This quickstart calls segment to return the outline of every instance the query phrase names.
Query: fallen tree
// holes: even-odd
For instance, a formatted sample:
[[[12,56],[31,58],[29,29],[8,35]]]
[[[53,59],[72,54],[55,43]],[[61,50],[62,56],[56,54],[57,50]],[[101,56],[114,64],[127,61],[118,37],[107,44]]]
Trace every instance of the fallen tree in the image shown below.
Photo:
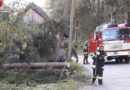
[[[52,68],[65,68],[63,67],[68,68],[70,67],[70,63],[68,62],[47,62],[45,63],[19,63],[7,64],[3,64],[3,68],[8,69],[21,68],[25,68],[36,69],[47,68],[51,67]]]

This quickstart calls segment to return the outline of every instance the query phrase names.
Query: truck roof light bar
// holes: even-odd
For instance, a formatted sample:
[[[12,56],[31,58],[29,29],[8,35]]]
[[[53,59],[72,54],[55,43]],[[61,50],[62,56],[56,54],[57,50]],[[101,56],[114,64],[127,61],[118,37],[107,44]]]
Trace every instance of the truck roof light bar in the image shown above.
[[[118,24],[118,27],[126,27],[130,26],[126,23],[124,24]]]

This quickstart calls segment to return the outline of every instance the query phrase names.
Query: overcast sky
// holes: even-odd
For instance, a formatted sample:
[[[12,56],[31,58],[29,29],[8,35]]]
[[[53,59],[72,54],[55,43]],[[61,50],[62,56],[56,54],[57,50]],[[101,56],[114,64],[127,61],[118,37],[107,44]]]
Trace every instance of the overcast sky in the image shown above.
[[[45,1],[47,0],[24,0],[27,2],[33,2],[37,5],[41,7],[45,7]],[[17,0],[4,0],[4,3],[7,4],[11,3],[12,2]]]

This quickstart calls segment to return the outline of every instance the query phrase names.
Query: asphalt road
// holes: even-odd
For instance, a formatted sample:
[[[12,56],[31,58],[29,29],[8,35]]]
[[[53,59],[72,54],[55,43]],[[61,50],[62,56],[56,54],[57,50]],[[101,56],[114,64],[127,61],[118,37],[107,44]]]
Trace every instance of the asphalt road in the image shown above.
[[[96,84],[91,85],[93,84],[88,85],[84,85],[79,88],[79,90],[130,90],[130,64],[120,63],[110,62],[112,63],[106,63],[105,66],[104,74],[103,79],[103,83],[102,87],[101,85],[98,85],[98,80],[94,83]],[[83,65],[82,62],[83,64],[83,56],[79,56],[79,62],[84,68],[89,69],[92,74],[92,70],[91,68],[92,64],[92,60],[90,56],[89,58],[89,62],[90,64]]]

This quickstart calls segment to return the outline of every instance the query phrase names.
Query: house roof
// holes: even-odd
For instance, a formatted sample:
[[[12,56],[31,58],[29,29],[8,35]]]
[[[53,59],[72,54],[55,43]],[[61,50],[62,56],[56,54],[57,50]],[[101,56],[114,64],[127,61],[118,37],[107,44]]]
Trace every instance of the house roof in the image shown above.
[[[49,19],[49,17],[44,10],[43,10],[35,4],[33,3],[31,3],[26,7],[25,11],[26,13],[28,9],[29,11],[30,7],[32,9],[40,15],[47,20]]]

